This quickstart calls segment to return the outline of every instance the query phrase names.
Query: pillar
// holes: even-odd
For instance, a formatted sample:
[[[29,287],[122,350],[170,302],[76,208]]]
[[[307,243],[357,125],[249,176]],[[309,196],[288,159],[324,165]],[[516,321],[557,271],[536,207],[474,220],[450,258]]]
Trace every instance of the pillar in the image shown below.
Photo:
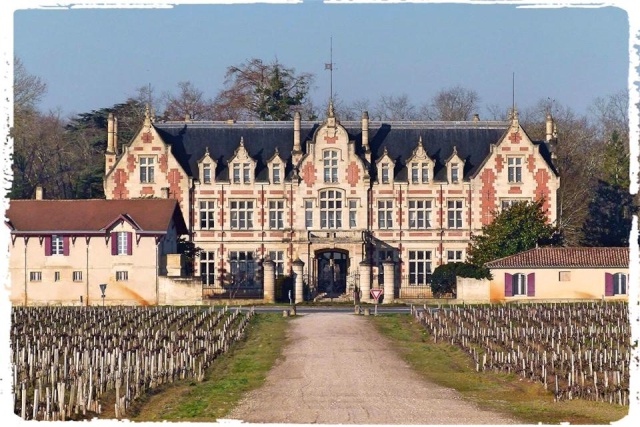
[[[384,297],[383,304],[388,304],[393,302],[395,298],[395,275],[394,262],[390,260],[382,261],[383,268],[384,280]]]
[[[371,300],[370,292],[371,288],[371,264],[367,261],[362,261],[359,265],[359,285],[362,295],[361,302],[370,302]]]
[[[295,278],[295,286],[294,290],[295,294],[295,304],[301,303],[304,301],[303,288],[303,272],[304,262],[298,258],[292,262],[293,271]]]
[[[269,259],[267,259],[262,262],[263,268],[263,298],[265,302],[274,303],[275,301],[275,265],[273,261]]]

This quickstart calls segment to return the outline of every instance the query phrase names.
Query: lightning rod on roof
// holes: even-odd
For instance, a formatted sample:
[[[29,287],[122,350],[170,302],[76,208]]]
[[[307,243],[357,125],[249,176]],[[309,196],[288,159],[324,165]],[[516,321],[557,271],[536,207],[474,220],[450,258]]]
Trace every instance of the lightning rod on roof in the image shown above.
[[[332,101],[333,93],[333,78],[332,80],[333,74],[333,67],[334,63],[332,61],[332,37],[330,37],[330,61],[329,63],[325,63],[325,70],[329,70],[330,72],[330,101]]]

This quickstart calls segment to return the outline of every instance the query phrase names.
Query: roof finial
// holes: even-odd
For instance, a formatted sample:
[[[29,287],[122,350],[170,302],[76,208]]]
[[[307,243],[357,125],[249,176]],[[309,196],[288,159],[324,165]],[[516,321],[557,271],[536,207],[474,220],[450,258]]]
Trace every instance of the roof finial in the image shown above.
[[[335,117],[335,113],[332,99],[330,97],[328,108],[328,117]]]
[[[243,147],[244,147],[244,141],[243,136],[241,136],[240,141],[240,146]]]

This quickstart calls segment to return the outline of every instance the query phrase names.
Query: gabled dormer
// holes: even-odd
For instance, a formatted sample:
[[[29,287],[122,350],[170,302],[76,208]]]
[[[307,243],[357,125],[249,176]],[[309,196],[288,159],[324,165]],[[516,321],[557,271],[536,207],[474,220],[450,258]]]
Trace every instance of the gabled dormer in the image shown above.
[[[284,173],[286,164],[284,160],[280,157],[279,152],[277,146],[273,155],[267,162],[269,177],[269,182],[272,184],[281,184],[284,180]]]
[[[214,183],[215,179],[215,173],[217,162],[210,156],[209,152],[208,147],[205,147],[205,153],[198,162],[199,180],[200,184],[210,184]]]
[[[384,147],[384,151],[380,157],[376,162],[377,176],[377,184],[393,184],[394,165],[394,161],[390,156],[388,152],[386,147]]]
[[[447,182],[452,183],[458,183],[462,182],[463,178],[464,166],[465,161],[458,155],[456,146],[454,146],[452,153],[445,161],[445,165],[447,173]]]
[[[229,177],[232,184],[248,184],[253,182],[255,177],[255,170],[256,162],[249,155],[245,147],[243,138],[241,137],[240,142],[233,155],[228,162],[229,168]]]
[[[427,154],[423,147],[422,136],[420,136],[414,149],[411,155],[406,162],[409,175],[409,181],[411,184],[428,183],[432,178],[432,173],[434,165],[433,161]]]

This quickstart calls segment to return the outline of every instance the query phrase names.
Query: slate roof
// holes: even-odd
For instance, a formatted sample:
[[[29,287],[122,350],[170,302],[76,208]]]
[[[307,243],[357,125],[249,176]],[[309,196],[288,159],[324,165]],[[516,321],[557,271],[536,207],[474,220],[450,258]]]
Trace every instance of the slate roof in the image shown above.
[[[245,147],[252,158],[256,160],[256,181],[264,181],[268,179],[266,164],[277,148],[280,156],[287,164],[284,172],[288,177],[292,171],[291,154],[293,146],[293,122],[283,122],[155,122],[154,126],[163,140],[171,146],[172,153],[191,177],[198,178],[197,161],[203,157],[207,146],[210,156],[217,162],[216,179],[229,179],[227,163],[243,138]],[[395,162],[394,179],[402,181],[408,180],[406,163],[421,136],[426,153],[435,160],[434,181],[446,181],[445,159],[452,155],[454,145],[459,156],[466,161],[463,178],[467,179],[475,173],[490,151],[490,145],[498,142],[509,128],[511,122],[497,121],[459,122],[388,122],[370,121],[369,126],[369,144],[372,154],[372,165],[381,156],[385,148]],[[355,141],[355,152],[363,158],[361,121],[339,122],[348,132],[350,140]],[[304,152],[306,141],[311,140],[315,131],[323,122],[301,121],[301,144]],[[553,168],[548,148],[544,142],[534,142],[549,165]],[[370,174],[375,178],[375,170],[370,170]]]
[[[14,234],[50,234],[55,231],[64,234],[101,233],[116,220],[123,216],[131,220],[140,227],[140,231],[145,232],[162,234],[166,232],[173,217],[178,234],[184,234],[188,232],[177,201],[172,199],[138,199],[116,200],[92,199],[76,200],[11,200],[5,216],[9,219],[6,223]]]
[[[605,267],[624,268],[629,268],[629,248],[623,247],[546,247],[542,248],[536,248],[486,263],[485,266],[491,269],[502,268],[601,268]]]

